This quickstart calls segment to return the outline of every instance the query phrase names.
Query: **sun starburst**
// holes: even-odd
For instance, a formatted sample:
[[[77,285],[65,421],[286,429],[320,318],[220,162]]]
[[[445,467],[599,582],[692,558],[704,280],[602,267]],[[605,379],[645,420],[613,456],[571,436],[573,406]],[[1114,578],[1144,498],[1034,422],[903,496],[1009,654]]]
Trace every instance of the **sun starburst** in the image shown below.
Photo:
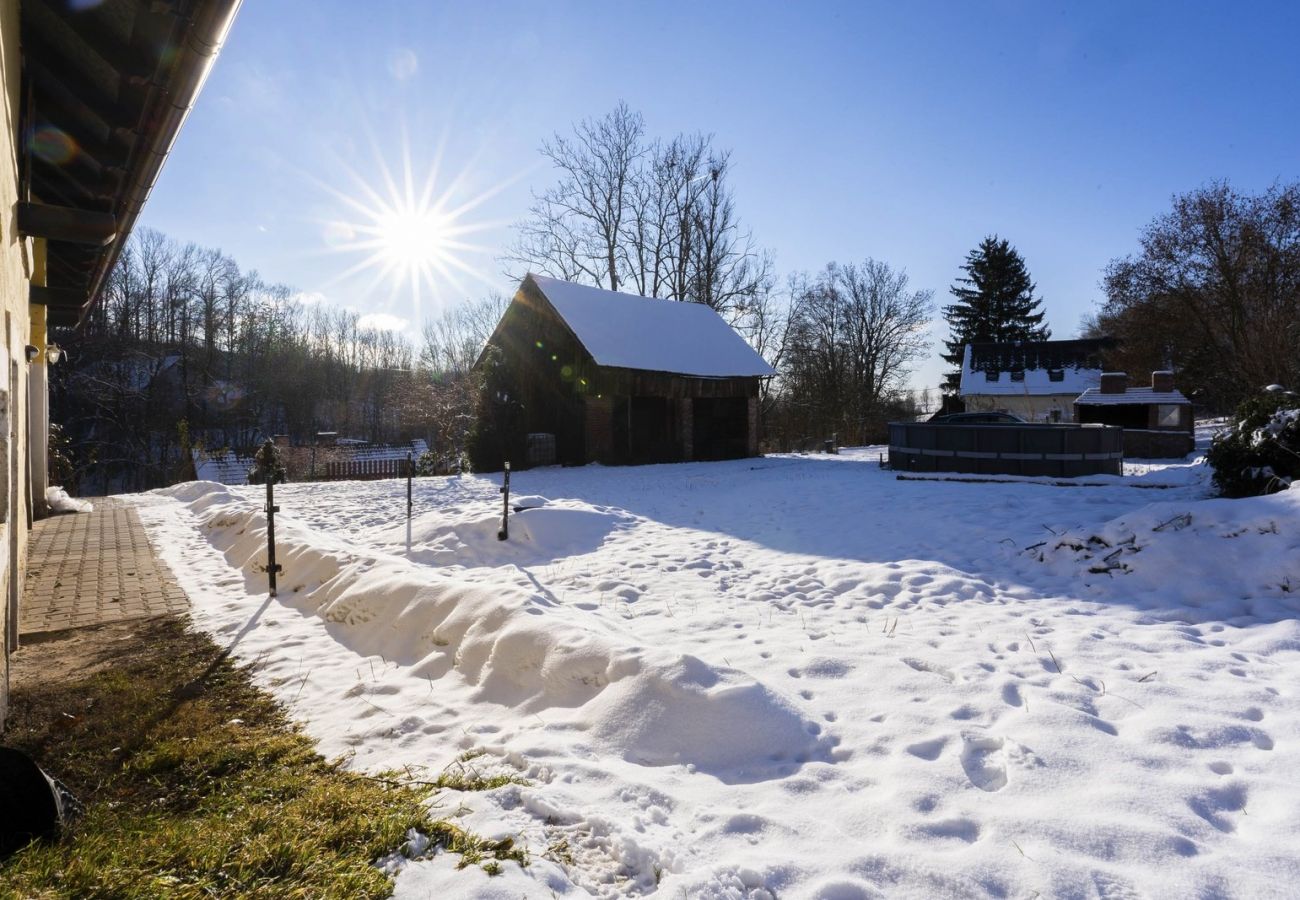
[[[338,216],[319,221],[330,253],[354,256],[355,261],[329,281],[326,287],[366,275],[377,284],[388,286],[390,305],[406,294],[418,315],[424,298],[443,303],[444,295],[468,296],[466,278],[494,287],[490,277],[469,261],[470,256],[491,256],[491,249],[465,240],[469,235],[501,226],[502,222],[474,221],[471,215],[480,205],[506,187],[514,178],[499,182],[464,199],[470,166],[445,182],[440,179],[442,145],[418,178],[409,143],[404,134],[400,142],[400,169],[395,173],[378,147],[373,146],[373,177],[369,180],[351,166],[341,162],[350,191],[313,179],[343,206]]]

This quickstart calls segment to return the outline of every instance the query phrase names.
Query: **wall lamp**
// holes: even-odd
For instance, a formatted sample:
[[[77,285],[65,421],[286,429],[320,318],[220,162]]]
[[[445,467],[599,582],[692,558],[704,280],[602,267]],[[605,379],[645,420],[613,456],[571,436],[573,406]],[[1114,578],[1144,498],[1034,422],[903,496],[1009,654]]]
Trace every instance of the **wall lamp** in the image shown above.
[[[56,344],[47,344],[44,351],[44,354],[49,364],[56,364],[63,358],[64,352],[60,346]],[[34,362],[40,357],[42,352],[38,347],[31,345],[26,345],[25,350],[26,359],[28,363]]]

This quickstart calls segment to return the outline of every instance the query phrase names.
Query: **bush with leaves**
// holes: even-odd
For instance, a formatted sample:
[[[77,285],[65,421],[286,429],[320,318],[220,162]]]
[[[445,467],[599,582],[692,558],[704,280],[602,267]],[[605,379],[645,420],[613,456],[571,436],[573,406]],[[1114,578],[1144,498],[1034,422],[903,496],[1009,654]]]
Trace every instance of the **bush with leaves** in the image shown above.
[[[248,479],[250,484],[256,485],[268,483],[284,483],[287,479],[286,468],[278,448],[272,440],[266,439],[254,456],[254,466],[249,470]]]
[[[463,474],[471,471],[468,457],[462,452],[455,451],[444,454],[439,454],[430,449],[419,456],[415,463],[415,475],[422,477]]]
[[[1300,401],[1292,394],[1277,392],[1249,398],[1238,407],[1233,425],[1215,437],[1207,455],[1207,460],[1214,470],[1214,483],[1224,497],[1244,497],[1272,493],[1287,489],[1300,475]]]

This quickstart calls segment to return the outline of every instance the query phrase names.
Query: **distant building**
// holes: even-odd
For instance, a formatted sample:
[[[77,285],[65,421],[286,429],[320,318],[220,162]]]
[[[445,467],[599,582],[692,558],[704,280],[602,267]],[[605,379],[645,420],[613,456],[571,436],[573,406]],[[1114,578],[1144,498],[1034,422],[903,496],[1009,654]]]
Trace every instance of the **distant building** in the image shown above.
[[[1174,377],[1172,371],[1155,371],[1149,386],[1129,387],[1126,373],[1103,373],[1099,387],[1085,391],[1075,400],[1076,422],[1122,426],[1124,430],[1124,456],[1131,458],[1180,458],[1191,452],[1194,446],[1194,421],[1191,402],[1174,387]]]
[[[476,467],[496,468],[504,458],[517,466],[555,464],[668,462],[746,457],[758,454],[757,405],[761,379],[776,373],[712,308],[694,303],[645,298],[530,274],[524,279],[476,364],[487,384]]]
[[[966,345],[958,394],[969,412],[1009,412],[1031,422],[1068,422],[1073,419],[1074,401],[1083,392],[1100,384],[1103,352],[1114,344],[1110,338],[1054,341],[991,343],[974,343]]]
[[[247,485],[249,471],[255,466],[252,456],[241,456],[228,449],[211,453],[195,448],[191,452],[196,480],[213,482],[229,486]]]

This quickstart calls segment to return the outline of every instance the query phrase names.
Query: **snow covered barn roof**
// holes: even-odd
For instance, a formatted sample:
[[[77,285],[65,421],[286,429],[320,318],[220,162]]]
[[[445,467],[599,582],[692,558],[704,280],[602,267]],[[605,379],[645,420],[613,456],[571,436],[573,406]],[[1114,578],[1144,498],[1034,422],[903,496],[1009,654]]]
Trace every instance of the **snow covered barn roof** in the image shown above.
[[[712,309],[702,304],[648,298],[571,283],[530,273],[524,282],[531,280],[596,363],[602,366],[714,378],[775,375],[774,370],[745,340]]]
[[[993,343],[975,343],[966,345],[960,382],[960,395],[1076,395],[1099,385],[1102,372],[1100,357],[1103,351],[1114,344],[1109,338],[1056,341]]]
[[[1149,387],[1128,388],[1124,393],[1103,393],[1097,388],[1086,389],[1074,402],[1079,405],[1148,405],[1152,404],[1171,405],[1190,405],[1190,400],[1178,390],[1159,392]]]

